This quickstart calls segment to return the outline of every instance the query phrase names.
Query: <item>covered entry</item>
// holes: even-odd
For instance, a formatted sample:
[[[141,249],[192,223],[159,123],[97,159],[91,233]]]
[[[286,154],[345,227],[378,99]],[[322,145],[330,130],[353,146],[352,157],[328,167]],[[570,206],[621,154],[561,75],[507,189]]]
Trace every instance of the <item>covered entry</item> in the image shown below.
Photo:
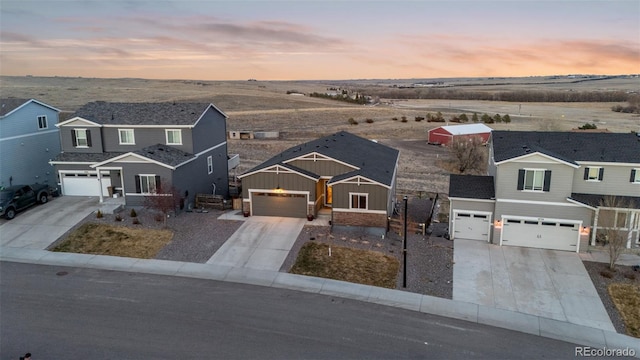
[[[308,193],[293,193],[281,191],[276,192],[251,192],[251,203],[252,215],[261,216],[273,216],[292,217],[303,218],[307,216]]]
[[[573,251],[577,253],[580,236],[581,221],[572,220],[533,218],[502,216],[502,226],[501,245],[517,246],[557,250]]]
[[[452,234],[454,239],[467,239],[474,240],[489,241],[489,237],[491,221],[491,213],[483,212],[458,210],[460,211],[454,211],[453,232]]]

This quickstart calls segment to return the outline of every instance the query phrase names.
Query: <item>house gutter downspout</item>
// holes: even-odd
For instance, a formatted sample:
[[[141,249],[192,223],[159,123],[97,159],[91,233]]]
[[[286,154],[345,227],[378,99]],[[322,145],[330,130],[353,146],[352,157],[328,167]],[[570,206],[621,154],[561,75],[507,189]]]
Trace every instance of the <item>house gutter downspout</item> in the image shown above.
[[[593,246],[595,246],[596,242],[596,236],[599,213],[599,207],[595,209],[594,222],[592,228],[590,245]]]

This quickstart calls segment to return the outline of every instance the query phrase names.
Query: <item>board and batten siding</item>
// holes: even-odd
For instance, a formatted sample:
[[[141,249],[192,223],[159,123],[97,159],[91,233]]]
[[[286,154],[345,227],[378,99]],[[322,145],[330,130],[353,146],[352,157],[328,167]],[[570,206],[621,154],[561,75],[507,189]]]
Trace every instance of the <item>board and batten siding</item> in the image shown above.
[[[566,203],[566,205],[553,205],[541,204],[519,203],[497,201],[495,205],[495,219],[500,219],[503,215],[523,216],[539,218],[559,219],[580,220],[583,222],[583,226],[590,226],[594,214],[592,210],[583,206]]]
[[[260,172],[242,178],[242,190],[243,198],[248,199],[249,197],[249,189],[254,190],[258,189],[273,190],[277,188],[278,186],[285,191],[289,190],[294,191],[309,191],[310,195],[309,199],[316,199],[315,188],[316,190],[316,181],[310,179],[299,175],[295,173],[280,172],[279,174],[268,172]]]
[[[193,145],[191,150],[183,150],[185,151],[194,153],[198,153],[221,143],[225,143],[227,134],[226,129],[226,119],[222,114],[210,106],[193,129],[187,129],[190,133],[190,141]]]
[[[624,166],[607,163],[599,165],[583,165],[578,169],[576,169],[573,179],[573,192],[578,193],[611,195],[626,196],[640,196],[640,184],[631,182],[630,179],[632,169],[640,169],[640,163],[635,166]],[[600,167],[604,168],[602,181],[590,181],[584,179],[585,167]]]
[[[331,160],[297,160],[287,163],[294,166],[311,172],[315,174],[319,174],[321,176],[331,176],[340,175],[354,170],[354,168],[339,163]]]
[[[102,138],[101,133],[102,129],[97,126],[91,126],[86,123],[87,122],[75,121],[74,122],[61,126],[60,131],[61,145],[64,152],[75,153],[103,153]],[[73,145],[74,129],[85,129],[89,131],[91,146],[89,147],[76,147]]]
[[[496,190],[496,199],[502,199],[500,198],[540,201],[563,202],[572,194],[572,184],[574,176],[574,168],[564,164],[548,162],[549,163],[521,162],[509,162],[497,165],[497,172],[495,188]],[[518,179],[519,169],[530,169],[551,170],[550,188],[548,192],[538,191],[530,191],[518,190]]]
[[[45,106],[32,102],[0,119],[0,181],[0,185],[4,186],[35,183],[46,184],[55,187],[57,182],[57,178],[54,167],[50,166],[49,161],[57,156],[61,152],[59,130],[55,125],[58,121],[58,112]],[[39,130],[38,119],[42,115],[47,116],[47,127]]]
[[[170,126],[155,128],[142,128],[128,127],[126,124],[118,127],[103,127],[104,149],[105,152],[125,152],[132,151],[159,144],[166,144],[166,129],[174,129]],[[167,145],[188,153],[193,153],[192,130],[188,128],[180,128],[182,139],[182,145]],[[135,144],[131,145],[119,145],[119,129],[133,129],[134,133],[134,138]]]
[[[215,184],[215,194],[228,197],[228,177],[226,147],[220,147],[201,155],[197,158],[179,167],[174,171],[173,180],[174,185],[181,193],[183,197],[187,190],[189,194],[184,201],[194,203],[196,194],[212,194],[214,189],[213,184]],[[208,175],[207,157],[212,155],[213,165],[213,172]]]
[[[349,193],[363,193],[368,194],[368,210],[381,210],[386,212],[388,208],[388,193],[389,189],[375,184],[359,184],[339,183],[332,186],[333,192],[333,208],[337,208],[350,209],[350,198]]]
[[[114,167],[122,167],[122,174],[124,182],[124,186],[125,198],[127,206],[142,206],[145,202],[145,196],[141,195],[135,195],[136,191],[136,182],[135,176],[140,174],[151,175],[155,175],[160,177],[163,186],[167,189],[166,186],[170,186],[172,181],[172,170],[162,166],[150,163],[135,163],[113,162],[108,165]]]

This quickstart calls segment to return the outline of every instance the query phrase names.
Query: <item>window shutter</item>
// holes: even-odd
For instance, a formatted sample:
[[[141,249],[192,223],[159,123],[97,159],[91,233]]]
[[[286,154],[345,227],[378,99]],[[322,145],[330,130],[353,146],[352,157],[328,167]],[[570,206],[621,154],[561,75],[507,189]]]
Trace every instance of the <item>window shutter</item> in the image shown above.
[[[136,193],[141,193],[141,192],[140,175],[135,175],[135,185]]]
[[[75,148],[77,145],[76,134],[75,130],[72,129],[71,132],[72,142],[72,144]]]
[[[162,193],[162,189],[160,176],[158,175],[156,175],[155,178],[156,188],[156,192],[158,193]]]
[[[631,172],[630,178],[630,182],[635,182],[636,173],[636,169],[632,169]]]
[[[518,179],[517,190],[523,190],[524,188],[525,174],[525,170],[523,169],[519,169],[518,175]]]
[[[603,180],[604,169],[602,166],[599,170],[598,180],[601,181]]]
[[[545,170],[544,178],[543,191],[548,192],[550,191],[550,184],[551,174],[551,170]]]
[[[589,174],[589,168],[587,167],[585,167],[584,172],[584,180],[588,180]]]
[[[91,139],[90,130],[86,130],[87,144],[88,147],[91,147],[92,145]]]

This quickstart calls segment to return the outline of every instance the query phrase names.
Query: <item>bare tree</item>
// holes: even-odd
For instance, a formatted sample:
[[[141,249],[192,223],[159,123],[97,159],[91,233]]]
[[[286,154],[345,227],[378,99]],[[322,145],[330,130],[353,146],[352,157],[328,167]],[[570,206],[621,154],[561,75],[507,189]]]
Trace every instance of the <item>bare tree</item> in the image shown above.
[[[628,219],[628,211],[624,210],[630,208],[630,204],[623,200],[614,196],[605,196],[601,202],[598,218],[598,228],[601,228],[603,234],[608,245],[609,257],[609,268],[615,271],[615,263],[626,247],[629,234],[629,227],[627,223]]]
[[[471,136],[469,137],[454,137],[448,146],[450,152],[454,159],[455,165],[460,174],[462,174],[466,172],[475,171],[482,173],[486,170],[486,149],[483,141],[480,136]]]
[[[168,182],[163,179],[161,181],[162,186],[158,186],[155,193],[145,197],[145,207],[147,208],[162,213],[164,225],[166,226],[166,220],[170,213],[174,212],[179,208],[180,202],[180,191],[172,185],[168,184]]]

